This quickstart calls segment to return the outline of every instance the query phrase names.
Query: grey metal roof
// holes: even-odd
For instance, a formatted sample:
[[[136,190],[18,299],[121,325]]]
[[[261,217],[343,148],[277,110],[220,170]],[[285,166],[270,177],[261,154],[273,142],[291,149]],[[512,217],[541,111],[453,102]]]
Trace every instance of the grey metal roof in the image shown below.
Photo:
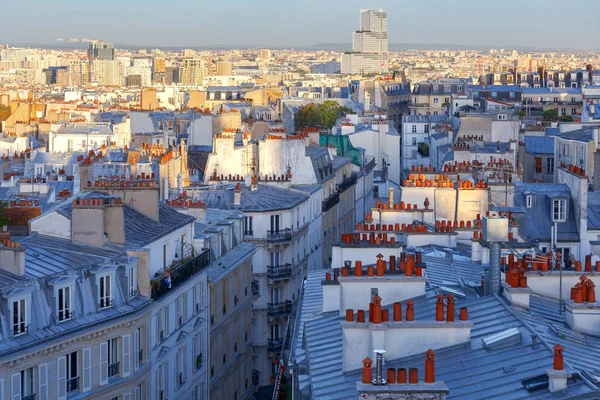
[[[187,189],[188,195],[194,196],[194,200],[199,200],[206,203],[207,207],[211,208],[228,209],[234,209],[247,212],[259,212],[289,209],[296,206],[307,200],[310,197],[305,193],[290,189],[284,189],[264,184],[258,184],[258,190],[254,191],[244,185],[241,185],[241,197],[240,206],[234,206],[234,185],[229,185],[225,187],[218,189],[195,190],[191,188]]]
[[[436,350],[436,380],[444,382],[451,390],[447,398],[472,399],[546,399],[551,394],[545,389],[529,393],[522,384],[523,380],[545,374],[545,370],[552,367],[553,358],[551,349],[545,344],[532,349],[531,335],[535,333],[500,296],[488,296],[465,301],[457,298],[456,308],[464,306],[468,308],[470,320],[473,324],[470,344]],[[342,331],[338,312],[322,313],[322,288],[321,284],[325,271],[316,271],[308,273],[299,319],[300,323],[293,343],[292,358],[309,364],[309,381],[313,399],[347,399],[356,397],[356,384],[361,378],[361,370],[343,374],[341,353]],[[510,328],[517,328],[522,334],[522,343],[496,348],[486,348],[480,339]],[[435,313],[435,298],[423,297],[415,300],[415,320],[433,320]],[[405,368],[416,367],[423,371],[424,354],[386,362],[385,368]],[[591,393],[594,389],[579,381],[569,386],[568,395],[575,397]],[[571,354],[577,356],[574,349]]]
[[[546,94],[563,94],[582,95],[582,88],[573,88],[567,87],[563,88],[549,87],[522,87],[522,91],[524,95],[541,94],[539,95]]]
[[[554,154],[554,138],[550,137],[530,136],[525,136],[525,151],[530,154]]]
[[[252,256],[256,251],[255,245],[249,242],[242,242],[227,253],[213,262],[207,271],[209,281],[217,281],[228,274],[232,270],[240,263]]]
[[[593,129],[587,128],[583,128],[585,129],[581,129],[563,133],[560,137],[560,139],[572,140],[584,142],[589,142],[594,140],[593,133]]]
[[[574,207],[569,188],[566,184],[525,183],[516,181],[515,186],[514,203],[515,207],[524,207],[526,216],[524,221],[526,239],[532,241],[546,241],[550,240],[552,204],[551,197],[558,195],[568,198],[567,205],[567,222],[557,223],[558,229],[558,241],[579,241],[579,231],[576,224]],[[530,192],[535,196],[534,201],[534,207],[526,208],[526,197],[525,192]]]
[[[126,244],[126,248],[141,248],[182,227],[193,222],[194,217],[181,213],[162,203],[159,203],[159,222],[158,222],[134,209],[134,208],[128,205],[124,205],[125,230]],[[72,214],[72,205],[69,201],[68,204],[58,207],[56,211],[61,214],[70,219]],[[81,197],[93,195],[96,197],[103,197],[102,193],[93,192],[83,193]]]

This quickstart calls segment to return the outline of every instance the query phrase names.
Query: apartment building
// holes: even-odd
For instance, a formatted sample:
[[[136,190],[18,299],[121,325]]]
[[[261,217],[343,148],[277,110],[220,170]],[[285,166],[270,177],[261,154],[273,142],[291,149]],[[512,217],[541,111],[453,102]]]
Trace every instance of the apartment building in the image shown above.
[[[412,91],[409,108],[409,113],[415,115],[419,114],[426,115],[447,115],[451,107],[451,100],[453,95],[464,93],[467,89],[468,80],[447,78],[419,83],[414,85]]]

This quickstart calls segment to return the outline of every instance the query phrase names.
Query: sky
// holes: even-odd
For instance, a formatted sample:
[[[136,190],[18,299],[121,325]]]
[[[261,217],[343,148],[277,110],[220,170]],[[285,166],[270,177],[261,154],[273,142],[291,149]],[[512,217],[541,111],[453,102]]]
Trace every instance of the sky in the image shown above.
[[[122,44],[163,47],[207,47],[228,46],[299,47],[327,43],[351,43],[352,32],[358,28],[359,10],[363,8],[382,8],[388,12],[388,34],[390,43],[439,43],[510,48],[511,46],[545,48],[600,49],[600,9],[597,0],[379,0],[370,1],[348,0],[46,0],[2,0],[2,19],[0,25],[0,43],[19,44],[52,44],[58,38],[80,38],[97,39]]]

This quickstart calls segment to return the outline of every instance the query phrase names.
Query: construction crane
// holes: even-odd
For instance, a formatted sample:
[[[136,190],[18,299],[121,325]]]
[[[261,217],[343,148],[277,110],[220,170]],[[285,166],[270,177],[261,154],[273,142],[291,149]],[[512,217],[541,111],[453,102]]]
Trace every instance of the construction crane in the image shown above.
[[[71,42],[90,43],[100,43],[104,41],[100,40],[92,39],[76,38],[58,38],[55,40],[63,42]]]

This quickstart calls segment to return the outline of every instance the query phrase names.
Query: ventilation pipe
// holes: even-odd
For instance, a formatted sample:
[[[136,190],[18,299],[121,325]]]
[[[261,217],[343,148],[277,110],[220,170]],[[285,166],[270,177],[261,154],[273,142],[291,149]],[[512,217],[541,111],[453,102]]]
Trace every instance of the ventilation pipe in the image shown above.
[[[383,357],[386,351],[384,350],[373,350],[376,355],[376,369],[375,378],[372,383],[375,385],[385,385],[387,381],[383,378]]]
[[[490,252],[488,276],[486,288],[486,294],[500,294],[502,289],[501,282],[501,245],[508,240],[508,220],[505,216],[490,215],[483,218],[482,225],[482,239],[488,243]]]

